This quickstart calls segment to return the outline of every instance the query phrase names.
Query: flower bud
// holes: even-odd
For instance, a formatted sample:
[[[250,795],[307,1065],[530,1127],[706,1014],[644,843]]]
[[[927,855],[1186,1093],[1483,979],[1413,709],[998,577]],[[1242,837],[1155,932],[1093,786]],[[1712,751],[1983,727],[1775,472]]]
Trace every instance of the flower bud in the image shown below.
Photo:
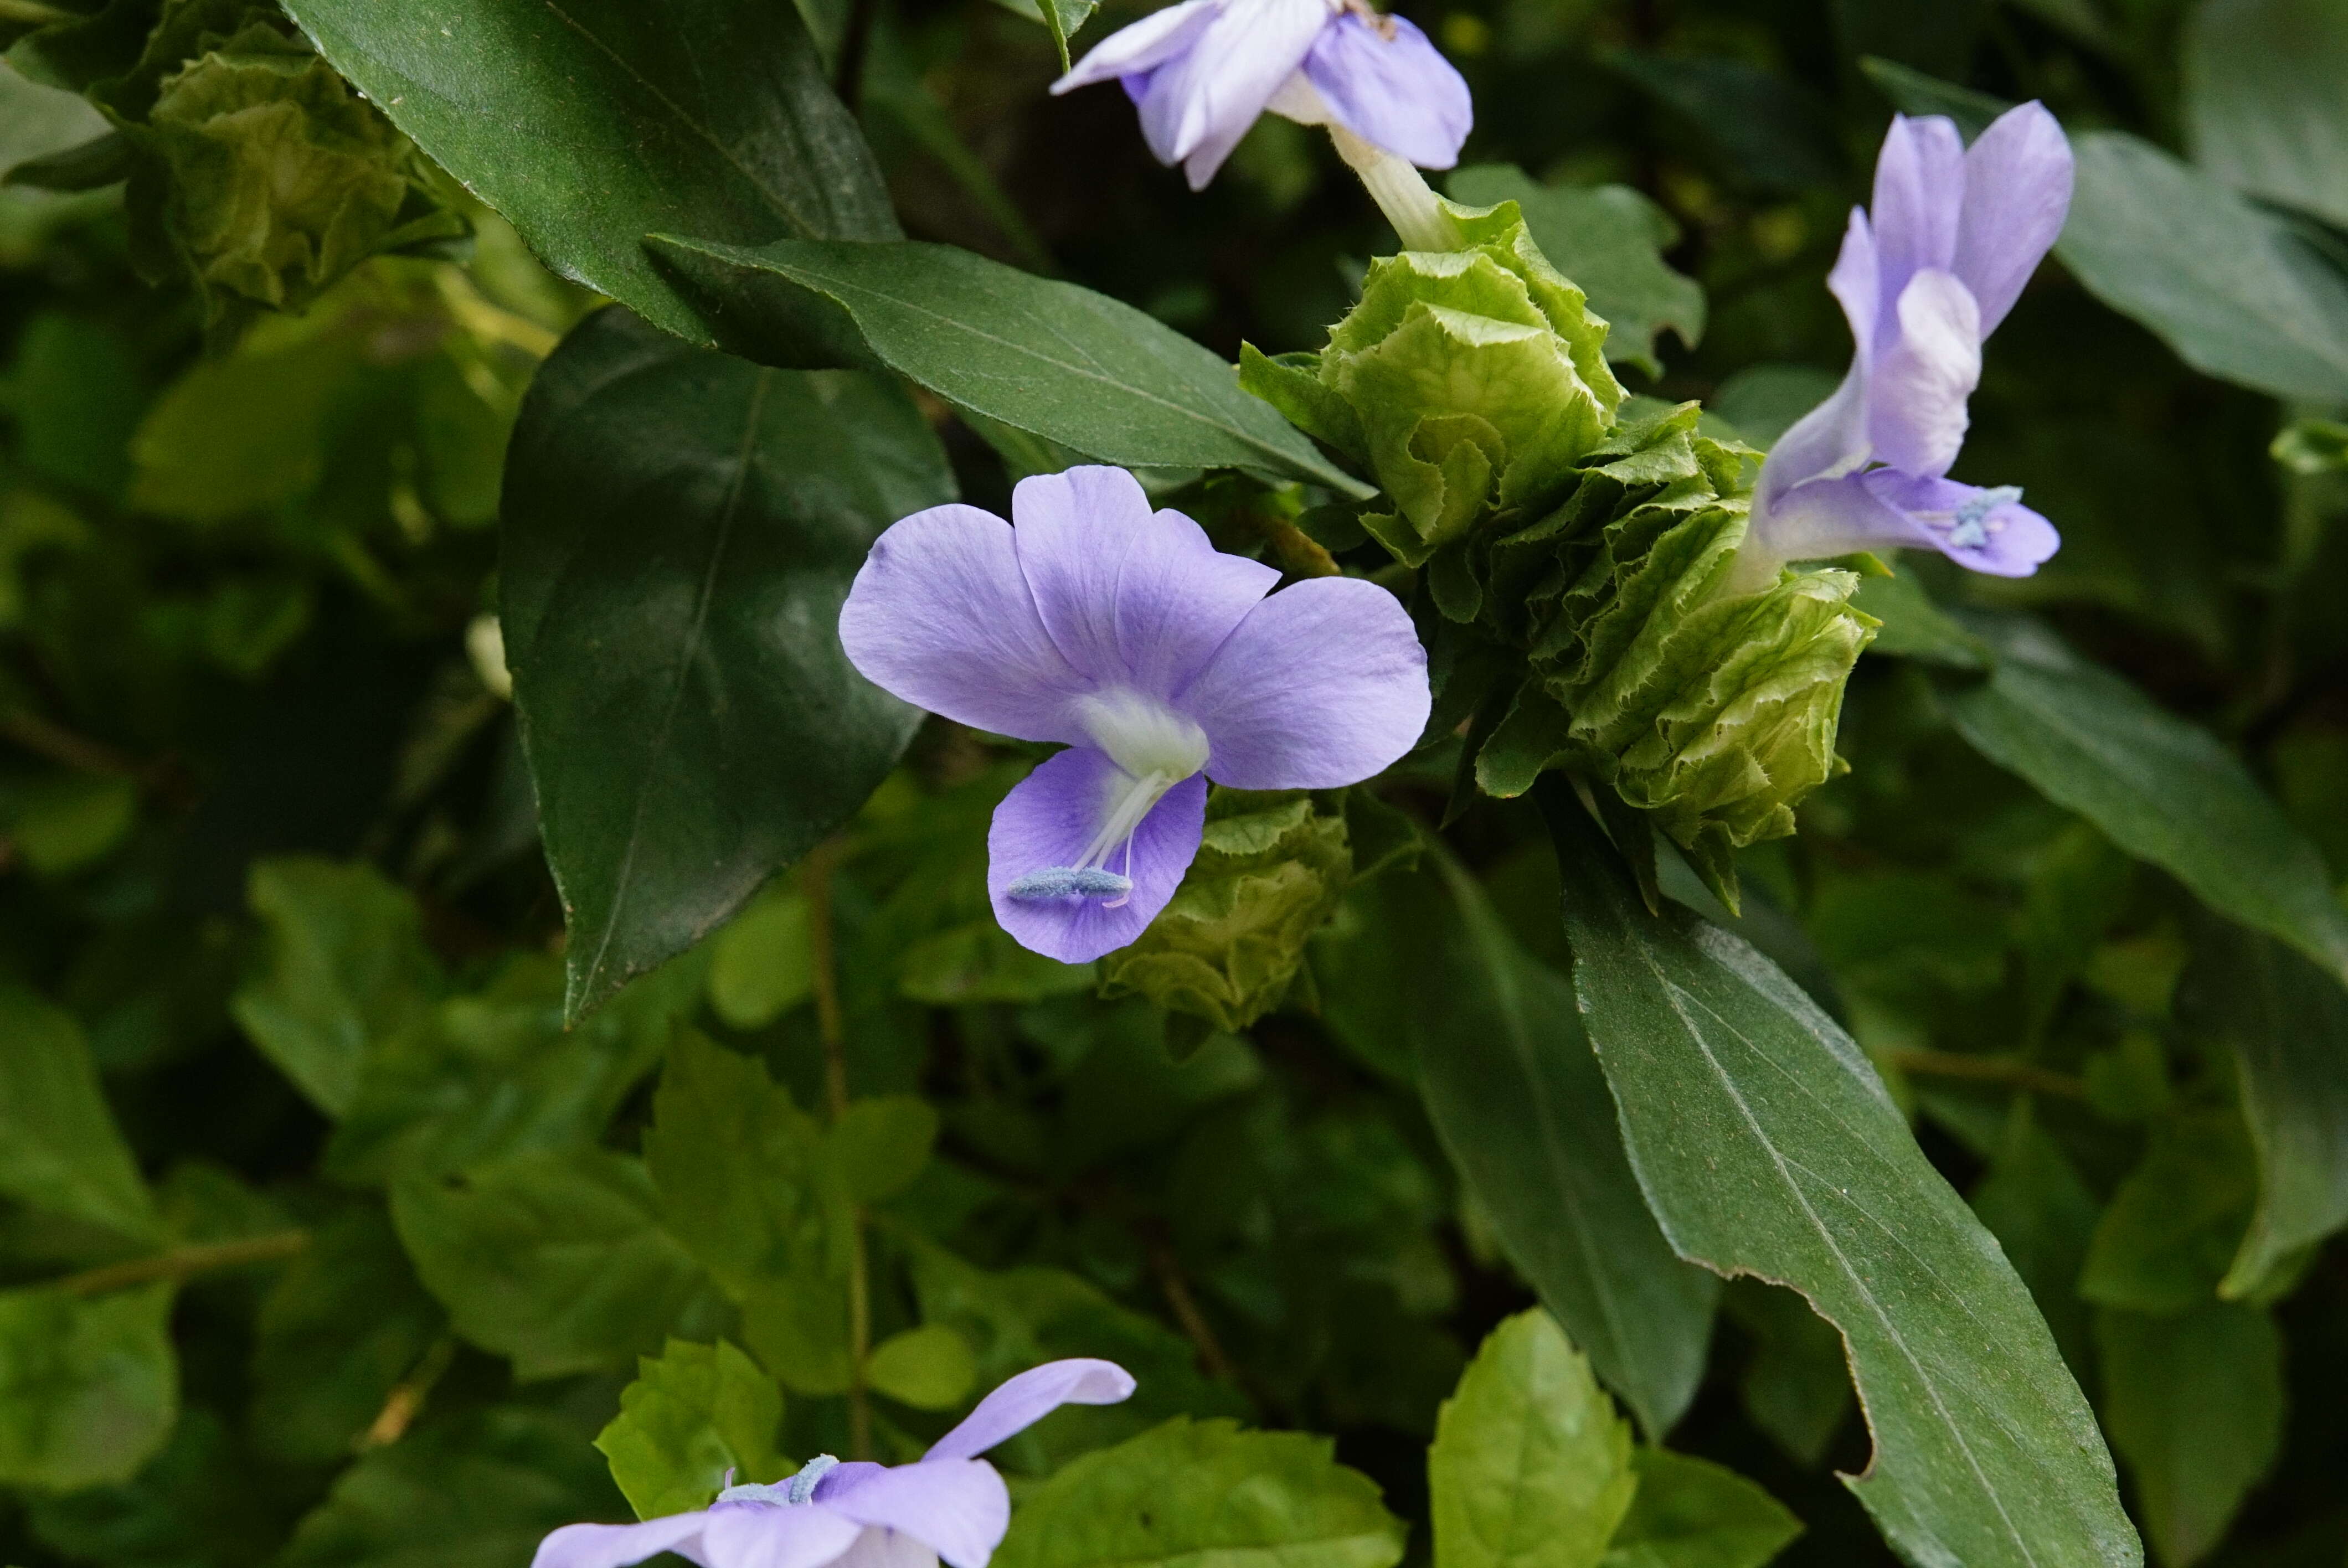
[[[1395,513],[1365,517],[1362,523],[1402,561],[1417,566],[1497,512],[1546,508],[1612,425],[1624,394],[1601,354],[1608,324],[1587,309],[1584,294],[1542,258],[1513,202],[1479,211],[1444,204],[1464,236],[1459,251],[1406,252],[1371,262],[1360,303],[1334,329],[1322,354],[1270,360],[1250,349],[1242,357],[1242,384],[1282,409],[1293,422],[1365,463],[1395,505]]]
[[[1308,937],[1328,919],[1353,872],[1354,857],[1344,816],[1318,810],[1313,797],[1301,792],[1246,792],[1216,787],[1210,797],[1202,845],[1172,900],[1135,942],[1102,958],[1103,995],[1139,994],[1168,1011],[1189,1014],[1219,1030],[1241,1030],[1282,1002],[1299,974]]]
[[[1786,572],[1756,592],[1722,591],[1749,522],[1742,450],[1695,433],[1696,405],[1688,405],[1617,430],[1554,514],[1489,542],[1488,613],[1527,658],[1527,673],[1510,707],[1477,757],[1478,784],[1497,796],[1521,794],[1546,767],[1561,766],[1612,787],[1684,847],[1725,897],[1733,897],[1732,849],[1794,832],[1794,804],[1842,768],[1834,750],[1842,697],[1850,669],[1879,623],[1850,604],[1859,574],[1831,568]]]

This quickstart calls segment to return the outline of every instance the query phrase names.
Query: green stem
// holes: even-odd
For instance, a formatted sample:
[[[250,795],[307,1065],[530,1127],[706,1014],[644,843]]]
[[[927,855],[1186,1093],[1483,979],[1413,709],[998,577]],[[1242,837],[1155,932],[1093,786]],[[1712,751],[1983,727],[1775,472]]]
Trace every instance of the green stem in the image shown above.
[[[1890,1063],[1912,1075],[1947,1077],[1994,1083],[2073,1099],[2083,1099],[2086,1092],[2081,1080],[2010,1057],[1975,1055],[1917,1048],[1899,1048],[1884,1053]]]
[[[815,1009],[825,1053],[827,1102],[831,1121],[836,1127],[847,1112],[850,1102],[844,1041],[844,1020],[839,994],[832,890],[834,875],[840,855],[839,840],[829,839],[808,856],[802,877],[808,907]],[[860,1205],[851,1221],[849,1295],[851,1383],[849,1392],[851,1458],[868,1460],[872,1452],[872,1416],[867,1378],[870,1336],[870,1306],[865,1214]]]
[[[213,1270],[291,1257],[307,1247],[312,1238],[307,1231],[294,1230],[220,1243],[175,1248],[168,1252],[84,1271],[57,1280],[57,1288],[76,1296],[93,1296],[162,1280],[180,1281]]]
[[[1341,125],[1332,122],[1326,127],[1341,157],[1358,175],[1407,250],[1445,251],[1461,249],[1462,232],[1415,165],[1366,141]]]

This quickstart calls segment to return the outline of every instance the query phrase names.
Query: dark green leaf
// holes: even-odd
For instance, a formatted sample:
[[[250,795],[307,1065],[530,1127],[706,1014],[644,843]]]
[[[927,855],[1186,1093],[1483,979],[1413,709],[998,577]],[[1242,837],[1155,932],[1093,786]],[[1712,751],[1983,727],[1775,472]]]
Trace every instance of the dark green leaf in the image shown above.
[[[2108,1309],[2096,1317],[2105,1391],[2105,1412],[2114,1446],[2127,1463],[2156,1553],[2166,1568],[2182,1568],[2204,1556],[2223,1536],[2248,1492],[2273,1462],[2281,1442],[2284,1412],[2281,1339],[2267,1312],[2247,1307],[2211,1301],[2179,1316],[2163,1317]]]
[[[2170,872],[2218,912],[2283,939],[2348,983],[2348,911],[2333,897],[2322,859],[2230,753],[2206,732],[2164,712],[2123,679],[2078,658],[2034,625],[2020,622],[1990,630],[1998,658],[1990,680],[1952,695],[1946,705],[1960,733],[1990,760],[2024,778],[2048,798],[2085,816],[2120,847]]]
[[[1758,1485],[1732,1471],[1704,1460],[1657,1448],[1640,1449],[1632,1458],[1638,1483],[1631,1509],[1614,1536],[1601,1568],[1760,1568],[1802,1532],[1801,1522]]]
[[[2089,1364],[2087,1312],[2078,1295],[2078,1284],[2099,1215],[2098,1203],[2058,1143],[2018,1104],[2002,1146],[1993,1159],[1987,1174],[1971,1194],[1971,1205],[2000,1244],[2032,1293],[2071,1367],[2083,1371]]]
[[[2196,926],[2194,962],[2185,979],[2184,1011],[2230,1048],[2237,1067],[2240,1097],[2258,1163],[2260,1194],[2250,1225],[2219,1288],[2228,1297],[2252,1296],[2300,1252],[2348,1223],[2348,995],[2339,981],[2277,943],[2224,922],[2206,920]]]
[[[701,1345],[671,1338],[662,1355],[640,1359],[637,1378],[620,1393],[620,1413],[604,1428],[594,1442],[640,1519],[705,1508],[726,1484],[765,1482],[781,1479],[789,1467],[775,1447],[784,1401],[776,1383],[731,1342]]]
[[[56,1491],[127,1480],[165,1442],[178,1411],[177,1364],[169,1335],[174,1286],[156,1284],[88,1299],[46,1287],[0,1291],[0,1484]]]
[[[1914,1561],[1994,1564],[2133,1564],[2139,1555],[2095,1422],[2019,1278],[1979,1223],[1926,1160],[1859,1048],[1786,977],[1744,943],[1675,910],[1651,916],[1569,790],[1544,784],[1541,802],[1558,840],[1575,985],[1644,1194],[1677,1251],[1724,1274],[1751,1273],[1792,1286],[1842,1331],[1877,1448],[1867,1472],[1849,1481],[1893,1543]]]
[[[528,1154],[476,1168],[458,1178],[406,1180],[393,1191],[392,1209],[398,1234],[427,1286],[448,1307],[457,1332],[482,1348],[512,1358],[518,1378],[626,1368],[635,1355],[654,1348],[706,1287],[703,1275],[678,1243],[659,1227],[654,1190],[640,1162],[605,1150]]]
[[[873,538],[899,517],[951,499],[954,489],[938,442],[899,386],[852,373],[778,373],[677,343],[621,312],[602,312],[582,324],[541,370],[519,420],[508,464],[500,589],[506,648],[549,855],[570,918],[568,1013],[575,1019],[634,975],[695,943],[853,811],[888,773],[919,714],[867,682],[849,665],[835,631],[839,609]]]
[[[1440,880],[1422,873],[1425,896],[1447,901],[1457,915],[1410,921],[1413,939],[1438,938],[1437,979],[1415,963],[1395,964],[1416,1005],[1407,1013],[1427,1108],[1453,1159],[1490,1214],[1512,1258],[1651,1436],[1666,1431],[1685,1409],[1702,1378],[1718,1283],[1674,1256],[1643,1200],[1567,981],[1516,947],[1475,885],[1447,863]]]
[[[1849,1413],[1853,1398],[1841,1335],[1797,1293],[1753,1280],[1735,1280],[1724,1292],[1723,1312],[1753,1339],[1753,1351],[1738,1380],[1738,1394],[1748,1418],[1799,1463],[1814,1467],[1820,1463]]]
[[[1792,192],[1834,181],[1840,159],[1824,105],[1813,93],[1784,76],[1729,56],[1669,56],[1620,48],[1607,62],[1693,125],[1742,181],[1766,190]]]
[[[1207,1560],[1227,1568],[1389,1568],[1402,1557],[1404,1527],[1385,1510],[1374,1481],[1334,1462],[1330,1440],[1296,1432],[1242,1432],[1229,1421],[1176,1419],[1122,1444],[1074,1460],[1025,1497],[994,1560],[1000,1568],[1142,1568]]]
[[[1069,283],[1042,279],[953,247],[930,244],[865,245],[786,241],[751,249],[703,238],[659,238],[653,248],[710,293],[725,347],[773,364],[848,364],[895,370],[959,406],[1106,462],[1130,467],[1241,467],[1282,479],[1303,479],[1364,499],[1375,492],[1332,466],[1268,405],[1241,391],[1231,367],[1208,350],[1130,306]]]
[[[1435,1555],[1441,1568],[1596,1568],[1631,1503],[1637,1480],[1632,1470],[1632,1432],[1549,1313],[1536,1307],[1505,1321],[1487,1339],[1440,1413],[1427,1461]]]
[[[129,1481],[33,1499],[26,1512],[38,1537],[73,1559],[129,1568],[235,1568],[269,1560],[283,1536],[282,1502],[271,1488],[253,1485],[251,1456],[212,1411],[194,1407],[182,1411],[163,1450]]]
[[[258,861],[248,875],[248,903],[266,931],[263,960],[232,1001],[237,1020],[260,1050],[320,1110],[337,1119],[351,1109],[369,1043],[386,1040],[420,1019],[444,984],[438,965],[422,942],[420,916],[414,898],[364,863],[345,864],[305,857]]]
[[[1660,207],[1629,187],[1612,185],[1591,188],[1542,185],[1514,165],[1479,165],[1457,170],[1447,184],[1452,200],[1477,207],[1517,200],[1534,241],[1555,267],[1586,292],[1590,308],[1611,323],[1605,345],[1607,358],[1637,365],[1652,375],[1662,374],[1655,342],[1664,329],[1672,330],[1686,348],[1697,345],[1706,323],[1705,297],[1701,284],[1664,264],[1661,254],[1679,241],[1678,226]]]
[[[2348,11],[2330,0],[2213,0],[2188,12],[2181,52],[2185,80],[2185,111],[2195,159],[2201,168],[2243,191],[2312,211],[2338,225],[2348,226],[2348,107],[2338,87],[2348,76]]]
[[[384,1214],[371,1204],[351,1207],[314,1228],[310,1244],[281,1274],[263,1303],[255,1326],[250,1429],[256,1447],[273,1457],[294,1461],[324,1461],[345,1458],[382,1409],[386,1398],[444,1330],[445,1315],[417,1279]]]
[[[747,244],[779,238],[890,240],[899,233],[885,188],[852,119],[828,87],[818,53],[791,5],[683,0],[651,9],[624,0],[296,0],[288,9],[328,59],[439,163],[511,221],[555,270],[614,297],[664,329],[706,343],[709,332],[644,252],[642,237],[654,231],[695,233]]]
[[[128,138],[118,131],[109,131],[76,145],[13,164],[0,178],[0,185],[58,191],[77,191],[96,189],[122,180],[129,173],[131,149]]]
[[[370,1453],[339,1475],[328,1498],[305,1518],[276,1564],[278,1568],[510,1568],[526,1562],[545,1534],[561,1525],[583,1520],[624,1518],[625,1511],[588,1444],[570,1428],[538,1412],[495,1408],[430,1428]]]
[[[160,1231],[154,1203],[107,1104],[81,1027],[73,1017],[17,985],[0,983],[0,1193],[40,1209],[105,1227],[130,1238],[151,1238]]]
[[[2089,1245],[2077,1287],[2084,1298],[2106,1306],[2161,1314],[2182,1312],[2213,1298],[2230,1258],[2236,1256],[2253,1203],[2256,1176],[2242,1121],[2230,1110],[2180,1112],[2156,1125],[2144,1160],[2115,1191]]]

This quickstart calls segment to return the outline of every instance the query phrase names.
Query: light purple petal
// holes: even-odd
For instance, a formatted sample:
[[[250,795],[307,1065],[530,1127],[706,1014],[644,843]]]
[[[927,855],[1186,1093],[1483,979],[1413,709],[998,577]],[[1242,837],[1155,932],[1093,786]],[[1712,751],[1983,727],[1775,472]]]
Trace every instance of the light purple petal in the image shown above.
[[[1868,216],[1861,209],[1852,209],[1844,241],[1828,278],[1828,288],[1841,305],[1854,337],[1857,355],[1863,361],[1873,354],[1879,311],[1880,265]]]
[[[1910,477],[1885,469],[1866,475],[1864,482],[1870,494],[1888,507],[1900,510],[1923,536],[1918,542],[1931,545],[1970,569],[2003,577],[2028,577],[2060,548],[2059,534],[2048,519],[2021,502],[2018,489],[1987,489],[1944,479]]]
[[[891,1468],[855,1487],[838,1500],[817,1507],[867,1525],[887,1527],[924,1543],[953,1568],[983,1568],[1009,1525],[1010,1501],[1004,1481],[992,1466],[978,1459],[925,1459],[918,1463]]]
[[[2009,109],[1986,129],[1965,154],[1962,209],[1952,270],[1965,282],[1978,302],[1984,338],[2002,322],[2063,228],[2073,191],[2073,155],[2057,120],[2035,101]]]
[[[1200,774],[1176,784],[1144,818],[1125,851],[1111,858],[1106,869],[1131,877],[1127,901],[1114,907],[1096,897],[1013,898],[1008,888],[1020,878],[1053,867],[1073,866],[1098,832],[1115,798],[1132,783],[1103,753],[1080,745],[1047,759],[1008,794],[994,813],[988,839],[990,897],[998,922],[1023,947],[1066,963],[1085,963],[1133,941],[1172,897],[1200,844],[1207,784]]]
[[[1145,134],[1160,161],[1183,164],[1192,190],[1202,189],[1288,77],[1300,67],[1315,38],[1332,18],[1325,0],[1246,0],[1225,6],[1183,53],[1157,67],[1138,105]]]
[[[871,1461],[847,1460],[835,1464],[819,1478],[811,1495],[818,1501],[827,1501],[885,1471],[889,1467]]]
[[[706,1559],[692,1550],[709,1519],[705,1510],[655,1518],[629,1525],[579,1523],[558,1528],[542,1541],[532,1560],[531,1568],[624,1568],[666,1552],[675,1552],[706,1568]]]
[[[1279,581],[1277,569],[1215,549],[1197,523],[1178,512],[1152,512],[1139,483],[1124,468],[1082,466],[1022,480],[1013,495],[1018,559],[1046,630],[1072,667],[1103,686],[1123,686],[1163,699],[1188,683],[1241,620]]]
[[[820,1505],[780,1506],[753,1502],[713,1507],[703,1532],[701,1545],[707,1568],[824,1568],[846,1553],[860,1532],[857,1522]]]
[[[1771,447],[1756,483],[1756,507],[1766,508],[1797,486],[1857,470],[1869,457],[1866,365],[1863,357],[1854,356],[1853,364],[1835,393],[1786,431]]]
[[[1082,737],[1064,717],[1068,702],[1090,687],[1068,664],[1046,632],[1021,572],[1012,527],[988,512],[961,504],[919,511],[890,527],[875,543],[841,610],[839,632],[849,659],[866,678],[905,701],[970,726],[1032,741],[1072,742]]]
[[[1923,268],[1948,269],[1953,261],[1964,188],[1964,148],[1953,122],[1940,116],[1913,119],[1895,115],[1879,154],[1869,216],[1880,265],[1881,289],[1879,331],[1888,335],[1890,313],[1911,274]]]
[[[1757,515],[1753,525],[1762,548],[1774,559],[1785,561],[1816,560],[1867,550],[1908,547],[1939,548],[1931,529],[1920,519],[1883,500],[1867,482],[1872,476],[1851,475],[1818,480],[1793,488]]]
[[[873,1527],[863,1530],[850,1551],[835,1563],[834,1568],[937,1568],[938,1555],[929,1547],[911,1535],[884,1528]]]
[[[1367,141],[1423,168],[1447,169],[1456,165],[1460,149],[1473,124],[1472,98],[1465,80],[1415,25],[1396,15],[1374,21],[1350,10],[1320,33],[1303,61],[1303,70],[1337,121]]]
[[[1971,293],[1954,273],[1931,267],[1913,273],[1896,303],[1897,335],[1876,355],[1868,375],[1868,438],[1875,457],[1906,473],[1935,477],[1946,472],[1961,449],[1969,422],[1968,399],[1979,382],[1982,365],[1980,312]]]
[[[1183,0],[1152,14],[1108,36],[1086,54],[1073,68],[1052,85],[1050,91],[1056,96],[1077,87],[1147,72],[1189,47],[1220,11],[1227,0]]]
[[[1177,703],[1206,732],[1210,750],[1206,772],[1216,783],[1244,789],[1334,788],[1374,776],[1406,753],[1421,734],[1431,709],[1426,655],[1407,614],[1391,593],[1365,580],[1334,577],[1301,581],[1268,597],[1241,625]]]
[[[1117,1403],[1129,1397],[1136,1386],[1134,1378],[1116,1363],[1097,1358],[1067,1358],[1043,1364],[1011,1378],[989,1393],[963,1421],[931,1447],[922,1460],[974,1458],[1028,1427],[1066,1404],[1103,1405]]]

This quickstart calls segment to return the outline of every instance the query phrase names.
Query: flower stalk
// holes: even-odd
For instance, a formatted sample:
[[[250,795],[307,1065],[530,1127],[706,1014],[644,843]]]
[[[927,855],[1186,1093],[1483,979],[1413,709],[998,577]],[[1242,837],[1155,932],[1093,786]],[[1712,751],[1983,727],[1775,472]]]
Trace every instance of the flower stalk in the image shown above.
[[[1332,120],[1327,128],[1340,156],[1355,173],[1395,229],[1406,250],[1437,251],[1457,251],[1465,247],[1463,231],[1414,164],[1361,138],[1344,125]]]

